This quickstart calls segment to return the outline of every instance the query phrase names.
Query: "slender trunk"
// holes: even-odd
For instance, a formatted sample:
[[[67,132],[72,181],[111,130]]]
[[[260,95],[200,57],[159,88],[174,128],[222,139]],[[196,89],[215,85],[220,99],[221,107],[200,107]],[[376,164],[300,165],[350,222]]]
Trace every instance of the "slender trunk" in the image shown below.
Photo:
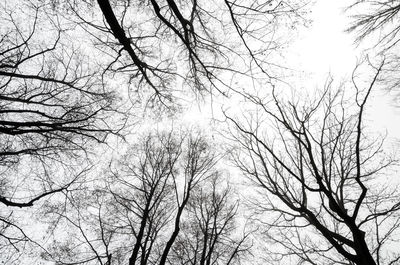
[[[179,233],[180,229],[180,219],[183,211],[183,207],[179,209],[175,220],[175,225],[174,230],[164,249],[159,265],[165,265],[169,252]]]
[[[205,264],[207,248],[208,237],[208,233],[207,228],[208,230],[208,226],[207,224],[205,234],[203,240],[203,247],[200,263],[200,265],[204,265]]]
[[[143,217],[142,217],[140,229],[137,237],[136,238],[136,242],[130,258],[129,259],[129,265],[134,265],[136,261],[139,251],[141,243],[144,233],[149,212],[148,211],[148,205],[147,205],[144,211]]]

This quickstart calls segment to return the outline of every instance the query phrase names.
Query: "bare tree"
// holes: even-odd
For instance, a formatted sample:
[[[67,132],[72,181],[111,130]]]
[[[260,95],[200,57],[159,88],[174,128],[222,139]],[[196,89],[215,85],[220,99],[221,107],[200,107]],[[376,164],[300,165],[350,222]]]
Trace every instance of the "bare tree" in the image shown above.
[[[58,222],[57,226],[53,226],[55,230],[70,228],[71,235],[63,239],[55,238],[52,244],[57,247],[50,247],[43,257],[64,264],[98,263],[103,264],[172,264],[169,258],[173,256],[175,246],[187,217],[188,208],[193,209],[196,191],[202,183],[216,174],[215,167],[217,160],[216,154],[203,137],[190,133],[180,134],[172,131],[167,133],[150,134],[139,141],[121,161],[111,166],[109,170],[109,177],[104,186],[98,184],[94,191],[77,191],[75,196],[71,196],[68,209],[61,207],[50,207],[43,212],[51,223]],[[227,224],[221,223],[223,219],[216,219],[219,225],[226,225],[231,222],[234,207],[226,213]],[[235,253],[232,249],[232,259],[242,250],[238,248]],[[71,241],[67,238],[76,238]],[[221,234],[223,229],[217,231]],[[59,231],[53,234],[58,235]]]
[[[188,208],[188,213],[183,223],[183,230],[176,243],[173,248],[173,253],[171,256],[171,264],[198,264],[202,265],[219,264],[239,264],[241,259],[245,253],[249,251],[250,245],[248,241],[249,234],[243,234],[239,233],[237,216],[239,205],[239,201],[235,200],[230,186],[223,183],[221,176],[217,174],[207,182],[202,183],[201,187],[197,187],[196,191],[193,195]]]
[[[368,99],[378,79],[382,65],[375,69],[375,74],[367,87],[361,87],[358,79],[353,75],[353,84],[356,90],[355,98],[346,99],[343,89],[335,92],[329,83],[318,100],[301,104],[301,100],[288,101],[278,98],[274,92],[273,98],[274,108],[265,103],[261,98],[249,95],[248,99],[258,107],[257,116],[250,116],[245,124],[228,116],[228,120],[234,125],[233,138],[238,144],[238,151],[234,157],[234,161],[240,170],[257,185],[260,196],[258,202],[259,222],[275,247],[267,247],[274,261],[304,264],[397,264],[400,254],[395,246],[398,239],[400,206],[399,195],[394,180],[386,179],[387,169],[396,162],[382,153],[382,141],[368,137],[368,131],[365,126],[364,120]],[[266,127],[271,123],[274,127]]]
[[[51,20],[45,17],[40,6],[18,3],[0,3],[0,24],[5,26],[0,31],[0,109],[0,191],[0,244],[19,251],[17,242],[30,241],[16,220],[21,217],[15,208],[29,208],[54,194],[67,191],[71,184],[86,170],[73,162],[79,160],[82,164],[90,143],[104,143],[109,133],[117,133],[119,126],[117,122],[111,127],[108,123],[108,117],[115,110],[113,93],[106,91],[101,82],[95,75],[96,71],[85,62],[85,57],[72,47],[66,46],[63,37],[64,30],[57,22],[56,18]],[[30,15],[23,18],[21,11],[25,8]],[[45,41],[41,39],[44,34],[52,35]]]

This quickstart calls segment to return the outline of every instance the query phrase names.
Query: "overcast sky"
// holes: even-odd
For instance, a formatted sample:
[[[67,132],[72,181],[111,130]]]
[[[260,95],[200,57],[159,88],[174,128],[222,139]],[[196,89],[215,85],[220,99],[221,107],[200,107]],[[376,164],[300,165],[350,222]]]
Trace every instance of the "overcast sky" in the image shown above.
[[[292,49],[293,57],[292,62],[296,69],[301,69],[314,74],[309,81],[312,89],[321,84],[329,72],[338,80],[342,78],[348,78],[361,55],[361,51],[363,47],[357,47],[354,43],[354,36],[344,32],[350,21],[348,15],[343,13],[343,8],[349,2],[344,0],[336,0],[334,1],[325,0],[318,1],[312,9],[313,11],[311,15],[313,22],[309,28],[303,30],[298,39],[293,45]],[[394,95],[383,91],[376,91],[370,101],[370,110],[367,117],[373,120],[376,125],[374,127],[381,131],[387,130],[390,142],[396,141],[392,138],[400,135],[400,106],[396,105],[393,99]]]

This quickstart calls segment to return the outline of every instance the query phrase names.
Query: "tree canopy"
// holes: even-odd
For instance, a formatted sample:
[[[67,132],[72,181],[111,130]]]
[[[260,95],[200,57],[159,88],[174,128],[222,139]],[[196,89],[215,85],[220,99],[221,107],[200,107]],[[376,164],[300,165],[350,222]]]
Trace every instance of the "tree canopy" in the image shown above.
[[[369,111],[378,111],[369,101],[380,91],[397,91],[398,39],[397,16],[400,4],[395,1],[352,1],[344,12],[354,19],[343,31],[353,34],[356,45],[373,39],[374,47],[363,50],[363,59],[341,84],[332,74],[317,88],[302,88],[304,73],[290,65],[288,50],[301,32],[309,30],[314,3],[306,0],[262,1],[232,0],[145,0],[137,1],[123,0],[71,1],[7,0],[0,3],[0,228],[0,263],[5,264],[183,264],[201,265],[224,264],[396,264],[400,262],[400,195],[397,188],[397,158],[368,117]],[[195,108],[199,108],[204,123],[189,122],[183,116]],[[212,113],[211,121],[205,121],[207,111]]]

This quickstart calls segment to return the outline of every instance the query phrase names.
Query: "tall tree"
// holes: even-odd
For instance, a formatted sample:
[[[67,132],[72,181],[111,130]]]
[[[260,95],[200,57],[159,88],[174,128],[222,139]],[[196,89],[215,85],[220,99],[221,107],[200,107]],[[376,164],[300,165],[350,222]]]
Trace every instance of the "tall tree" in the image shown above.
[[[0,22],[2,26],[0,34],[0,194],[0,245],[5,247],[1,252],[8,253],[6,246],[19,251],[18,243],[30,240],[18,224],[16,208],[29,208],[53,194],[67,191],[69,187],[84,170],[75,163],[79,159],[82,164],[90,143],[102,143],[110,133],[117,133],[119,124],[112,127],[108,124],[108,117],[114,109],[114,93],[106,90],[89,65],[85,61],[85,57],[72,47],[68,47],[63,40],[63,27],[55,20],[47,20],[41,7],[22,3],[7,3],[0,3]],[[22,12],[25,7],[29,14],[25,18]],[[42,35],[51,35],[44,41]]]
[[[234,196],[233,192],[230,186],[225,183],[218,173],[196,189],[189,204],[187,216],[183,223],[183,230],[173,248],[173,253],[170,258],[172,264],[190,264],[194,265],[227,264],[240,264],[241,260],[249,250],[251,246],[249,240],[250,233],[246,233],[242,234],[238,228],[238,218],[239,200],[233,200]]]
[[[303,104],[297,99],[286,101],[273,94],[274,109],[259,97],[249,96],[249,100],[258,107],[257,115],[252,116],[243,123],[228,116],[234,128],[232,135],[238,144],[238,151],[234,157],[237,167],[257,186],[261,196],[258,202],[260,215],[259,222],[277,248],[268,247],[272,257],[277,261],[313,264],[396,264],[400,258],[400,254],[392,243],[398,241],[400,205],[399,201],[400,195],[394,185],[394,180],[383,176],[395,161],[382,154],[382,141],[375,139],[369,139],[364,121],[368,99],[377,81],[382,65],[375,69],[375,74],[367,87],[361,87],[354,75],[353,82],[356,92],[355,99],[347,100],[344,92],[348,89],[335,90],[329,85],[317,100]],[[273,129],[265,124],[268,120],[272,121]]]
[[[203,137],[189,133],[180,134],[172,131],[165,133],[150,134],[140,139],[137,145],[132,146],[132,150],[118,162],[108,169],[109,178],[105,183],[85,191],[76,191],[68,206],[60,207],[51,206],[45,207],[44,216],[51,223],[59,222],[54,228],[54,241],[43,255],[47,259],[63,264],[173,264],[185,262],[186,256],[177,255],[177,250],[188,237],[187,224],[192,223],[197,229],[207,223],[202,234],[207,235],[204,247],[204,256],[201,264],[210,264],[216,260],[225,260],[225,264],[233,264],[248,247],[244,238],[236,238],[227,236],[236,231],[235,219],[237,204],[228,204],[230,194],[228,190],[219,190],[216,179],[221,177],[215,167],[217,160],[216,154]],[[66,226],[70,232],[66,239],[57,237]],[[207,220],[200,220],[202,213],[208,213]],[[211,193],[202,192],[203,188],[209,187]],[[189,255],[198,256],[197,252]]]

